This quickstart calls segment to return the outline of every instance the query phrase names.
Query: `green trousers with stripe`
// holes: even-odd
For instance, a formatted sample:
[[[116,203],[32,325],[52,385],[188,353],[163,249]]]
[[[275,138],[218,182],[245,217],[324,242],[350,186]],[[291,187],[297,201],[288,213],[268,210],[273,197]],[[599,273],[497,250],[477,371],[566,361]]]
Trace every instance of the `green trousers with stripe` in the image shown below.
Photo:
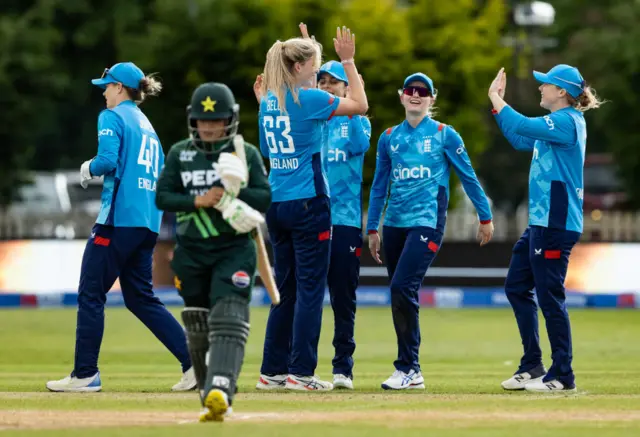
[[[185,306],[195,307],[212,308],[220,298],[232,295],[243,297],[249,303],[257,269],[257,258],[255,241],[249,233],[240,235],[209,233],[208,238],[196,239],[178,236],[171,265],[175,276],[174,280],[176,288],[185,302]],[[208,232],[206,221],[197,225],[203,232]]]

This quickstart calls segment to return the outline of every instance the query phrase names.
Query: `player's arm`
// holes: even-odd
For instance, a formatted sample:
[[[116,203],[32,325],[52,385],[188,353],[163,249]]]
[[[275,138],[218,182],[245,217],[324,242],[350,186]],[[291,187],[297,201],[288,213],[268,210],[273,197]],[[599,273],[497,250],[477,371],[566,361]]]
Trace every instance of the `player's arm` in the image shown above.
[[[371,124],[368,118],[363,116],[357,116],[350,119],[352,137],[351,138],[349,151],[352,157],[366,153],[370,146],[371,132]]]
[[[271,203],[271,190],[266,171],[262,160],[255,147],[245,142],[246,157],[249,175],[248,184],[246,188],[239,190],[238,198],[260,212],[265,214]]]
[[[167,155],[164,166],[157,181],[156,192],[156,206],[161,210],[169,212],[189,212],[196,211],[195,200],[196,196],[185,193],[181,178],[179,157],[181,149],[172,147]]]
[[[102,176],[115,170],[116,168],[124,130],[124,126],[122,120],[117,114],[110,110],[105,110],[99,115],[98,122],[98,151],[97,155],[91,162],[89,169],[92,176]]]
[[[504,122],[504,118],[499,116],[498,112],[494,112],[494,116],[499,128],[502,132],[505,137],[513,147],[515,149],[521,151],[532,151],[534,147],[535,143],[535,139],[516,134],[514,130],[515,126]]]
[[[269,150],[265,132],[264,129],[264,119],[261,112],[258,118],[259,127],[258,125],[259,137],[259,146],[261,154],[266,158],[269,158]]]
[[[488,223],[492,220],[492,215],[488,199],[477,177],[472,165],[461,137],[453,128],[447,125],[445,133],[446,137],[445,142],[445,153],[448,160],[453,166],[462,183],[465,192],[474,205],[476,209],[481,224]]]
[[[511,131],[515,134],[520,135],[535,140],[542,140],[561,145],[573,146],[576,143],[577,135],[574,122],[570,115],[566,113],[557,111],[542,117],[527,117],[515,111],[512,107],[507,105],[496,115],[500,123],[510,126]]]
[[[371,187],[368,212],[367,228],[367,233],[373,232],[377,232],[385,204],[387,199],[390,180],[391,164],[391,160],[388,154],[388,133],[384,132],[379,139],[377,149],[377,157],[373,183]]]

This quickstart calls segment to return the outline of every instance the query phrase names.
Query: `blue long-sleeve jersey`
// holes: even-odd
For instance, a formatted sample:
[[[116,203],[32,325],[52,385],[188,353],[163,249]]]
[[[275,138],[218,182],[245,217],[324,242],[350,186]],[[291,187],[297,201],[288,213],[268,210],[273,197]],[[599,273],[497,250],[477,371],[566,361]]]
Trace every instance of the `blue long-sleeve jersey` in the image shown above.
[[[324,162],[326,163],[331,197],[331,208],[332,224],[362,228],[362,174],[365,154],[370,146],[371,124],[368,118],[363,116],[339,116],[331,118],[328,123],[327,128],[328,143],[325,150]]]
[[[272,202],[278,202],[315,197],[319,195],[330,195],[326,172],[322,160],[322,151],[325,145],[326,139],[324,130],[328,120],[332,117],[339,104],[339,99],[322,90],[301,88],[298,90],[299,104],[295,102],[288,87],[286,93],[286,113],[281,112],[277,97],[271,92],[261,99],[259,115],[260,149],[262,154],[270,160],[270,168],[269,180],[272,190]]]
[[[425,116],[425,119],[414,129],[406,120],[401,124],[388,129],[381,135],[378,144],[376,170],[370,196],[367,231],[377,231],[387,196],[388,200],[384,225],[396,227],[428,227],[444,232],[449,196],[450,167],[453,166],[461,181],[465,191],[476,208],[480,221],[490,221],[492,217],[488,200],[477,178],[461,137],[454,129]]]
[[[518,150],[533,151],[529,177],[529,224],[539,226],[581,232],[583,228],[583,171],[586,148],[586,126],[583,114],[574,108],[568,107],[542,117],[529,118],[522,115],[509,106],[505,106],[500,113],[495,115],[498,124],[507,139]]]
[[[120,227],[145,227],[157,233],[160,228],[162,213],[155,205],[156,185],[159,173],[164,165],[164,152],[153,127],[147,118],[133,101],[124,101],[114,108],[104,110],[98,117],[98,153],[89,166],[92,176],[104,176],[101,209],[95,223]]]

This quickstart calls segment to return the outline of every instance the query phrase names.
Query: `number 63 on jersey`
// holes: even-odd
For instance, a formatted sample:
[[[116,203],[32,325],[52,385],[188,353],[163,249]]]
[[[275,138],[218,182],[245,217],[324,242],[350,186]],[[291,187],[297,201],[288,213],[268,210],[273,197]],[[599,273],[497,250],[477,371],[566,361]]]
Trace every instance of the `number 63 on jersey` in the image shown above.
[[[290,118],[287,116],[279,116],[275,117],[271,116],[263,116],[263,125],[267,144],[270,152],[274,154],[279,152],[283,154],[291,154],[295,152],[295,147],[293,139],[289,134],[291,130],[290,123]]]

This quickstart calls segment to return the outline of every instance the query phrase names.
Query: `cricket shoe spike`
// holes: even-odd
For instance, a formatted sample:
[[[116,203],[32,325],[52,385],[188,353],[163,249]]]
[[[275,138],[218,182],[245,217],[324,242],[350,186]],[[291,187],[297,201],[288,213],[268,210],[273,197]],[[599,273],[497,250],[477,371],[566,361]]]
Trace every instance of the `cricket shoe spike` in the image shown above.
[[[298,376],[290,374],[287,378],[285,388],[290,390],[307,391],[329,391],[333,390],[333,384],[329,382],[320,380],[317,376]]]
[[[102,389],[100,376],[100,372],[98,372],[94,375],[87,378],[78,378],[71,375],[59,380],[50,381],[46,383],[46,388],[53,392],[98,392]]]
[[[541,393],[562,393],[573,392],[578,391],[574,383],[572,386],[566,386],[558,380],[552,380],[545,382],[542,379],[530,382],[525,385],[525,388],[527,391]]]
[[[191,367],[185,372],[184,372],[182,377],[180,381],[172,387],[172,391],[176,391],[180,392],[185,391],[190,391],[196,389],[197,385],[196,379],[193,367]]]
[[[417,389],[425,389],[424,379],[421,373],[412,369],[409,373],[397,370],[385,381],[381,385],[382,388],[386,390],[394,390]]]
[[[212,389],[207,395],[204,402],[204,408],[200,415],[199,420],[201,422],[210,422],[208,421],[222,422],[227,415],[230,409],[229,405],[228,396],[224,391],[217,389]]]
[[[346,389],[353,390],[354,388],[352,379],[342,374],[335,374],[333,377],[333,383],[334,389]]]
[[[268,390],[285,389],[288,374],[273,375],[269,376],[270,375],[261,374],[258,382],[256,385],[256,389],[261,390]]]
[[[517,373],[507,380],[503,381],[501,384],[502,388],[506,390],[524,390],[526,385],[531,382],[541,381],[546,374],[546,370],[542,364],[537,367],[526,372]]]

